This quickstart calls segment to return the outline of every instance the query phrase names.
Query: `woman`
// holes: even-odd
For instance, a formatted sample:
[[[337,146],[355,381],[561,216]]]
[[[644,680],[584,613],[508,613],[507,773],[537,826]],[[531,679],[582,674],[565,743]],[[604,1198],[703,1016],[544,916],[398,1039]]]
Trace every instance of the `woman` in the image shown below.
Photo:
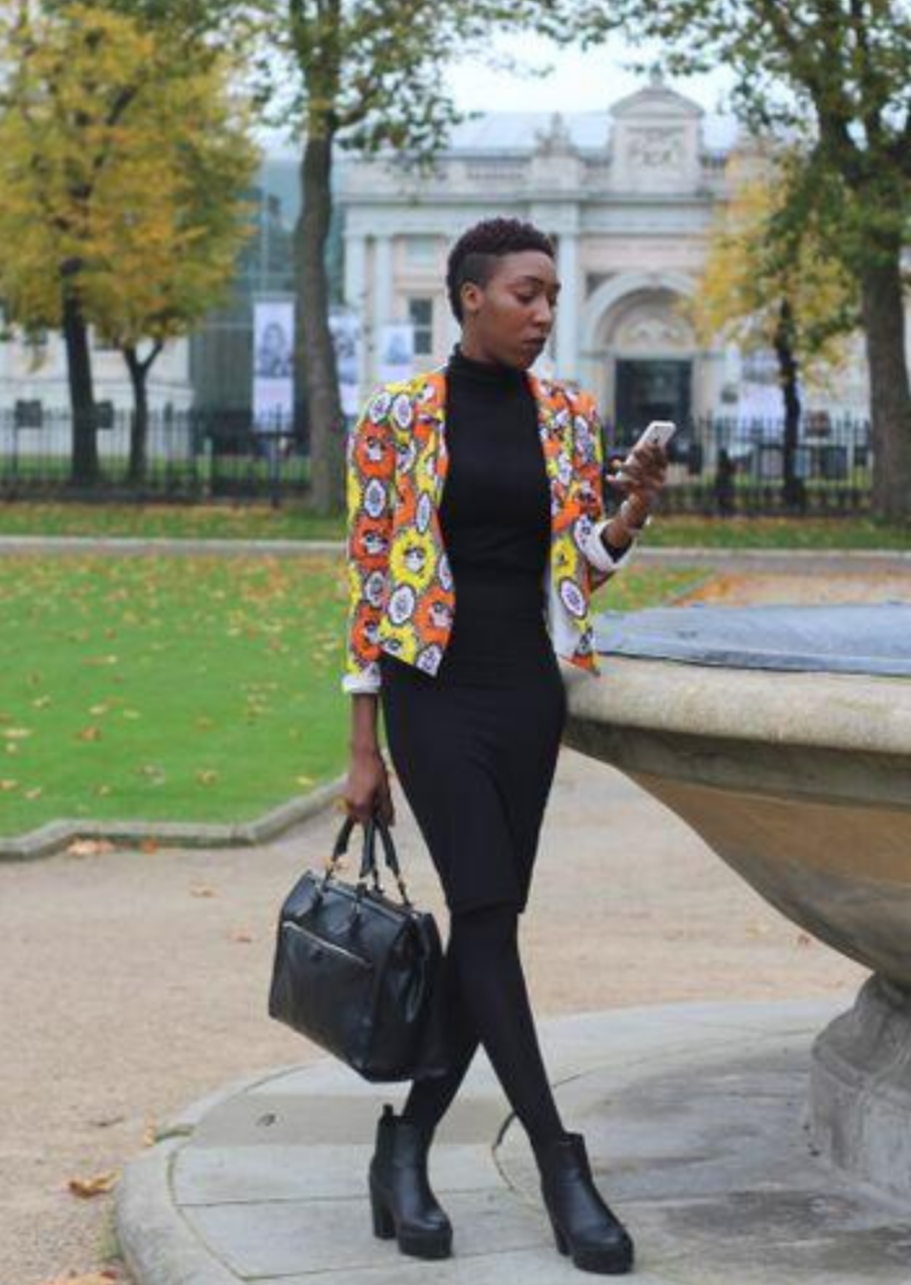
[[[594,1187],[582,1136],[565,1130],[543,1066],[518,948],[517,919],[526,906],[543,812],[549,794],[566,714],[566,696],[556,653],[597,674],[588,602],[591,592],[627,561],[665,475],[666,455],[658,446],[639,453],[606,481],[627,494],[614,517],[604,516],[603,444],[592,398],[529,372],[552,328],[559,289],[551,240],[527,223],[494,218],[462,235],[448,258],[447,289],[462,335],[445,369],[379,390],[348,440],[349,606],[347,671],[341,685],[352,697],[351,758],[344,805],[362,823],[376,809],[389,825],[395,821],[387,770],[376,741],[377,704],[382,704],[391,761],[441,879],[451,921],[442,977],[452,1040],[452,1068],[445,1076],[413,1081],[400,1116],[385,1103],[368,1176],[376,1235],[397,1238],[400,1251],[429,1259],[451,1253],[452,1226],[427,1182],[427,1150],[481,1043],[533,1148],[558,1249],[587,1271],[622,1272],[632,1267],[633,1241]]]

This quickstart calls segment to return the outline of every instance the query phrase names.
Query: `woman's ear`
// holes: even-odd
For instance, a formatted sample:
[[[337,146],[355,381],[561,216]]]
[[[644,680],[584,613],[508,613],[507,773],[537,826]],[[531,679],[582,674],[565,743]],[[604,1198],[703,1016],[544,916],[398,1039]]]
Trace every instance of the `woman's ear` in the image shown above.
[[[483,289],[475,282],[467,281],[462,284],[460,293],[463,315],[474,315],[479,311],[483,301]]]

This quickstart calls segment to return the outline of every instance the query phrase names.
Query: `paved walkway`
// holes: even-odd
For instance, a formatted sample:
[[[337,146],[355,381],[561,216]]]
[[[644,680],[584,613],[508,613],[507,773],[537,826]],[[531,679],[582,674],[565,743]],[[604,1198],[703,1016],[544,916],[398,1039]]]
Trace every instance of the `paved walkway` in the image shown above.
[[[648,1285],[906,1285],[911,1277],[911,1215],[906,1207],[845,1180],[814,1152],[805,1119],[811,1039],[852,997],[761,1003],[693,1003],[582,1014],[540,1022],[543,1049],[567,1126],[584,1132],[600,1188],[629,1227],[637,1243],[636,1282]],[[177,1114],[165,1128],[172,1133],[128,1165],[118,1191],[118,1229],[128,1262],[140,1285],[330,1285],[400,1285],[404,1281],[484,1285],[555,1285],[580,1279],[570,1260],[558,1256],[537,1187],[537,1171],[523,1130],[512,1118],[486,1057],[480,1051],[431,1151],[431,1182],[455,1224],[453,1257],[431,1265],[400,1254],[395,1241],[378,1241],[372,1234],[366,1179],[376,1120],[384,1100],[400,1108],[408,1084],[371,1085],[331,1057],[230,1086]]]
[[[76,536],[28,536],[0,535],[0,556],[25,552],[62,553],[86,552],[125,555],[169,554],[238,556],[256,554],[290,557],[343,552],[343,542],[331,540],[266,540]],[[644,543],[637,554],[644,562],[658,565],[683,562],[693,565],[717,565],[729,571],[800,571],[809,574],[836,574],[848,564],[853,572],[883,573],[892,570],[911,570],[911,550],[718,549],[675,546],[661,547]]]

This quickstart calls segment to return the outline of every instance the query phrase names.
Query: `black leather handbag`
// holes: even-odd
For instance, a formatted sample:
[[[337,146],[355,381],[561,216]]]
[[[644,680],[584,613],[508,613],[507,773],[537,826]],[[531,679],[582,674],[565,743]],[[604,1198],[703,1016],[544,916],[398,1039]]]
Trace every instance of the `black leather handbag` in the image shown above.
[[[447,1073],[450,1067],[439,980],[442,957],[440,937],[433,914],[417,909],[408,896],[391,836],[385,822],[376,813],[364,826],[364,844],[360,873],[355,886],[338,879],[336,867],[346,850],[355,819],[349,815],[343,822],[323,874],[308,869],[293,887],[281,906],[268,1005],[269,1016],[299,1032],[348,1064],[366,1080],[376,1082],[423,1078]],[[380,831],[386,864],[394,876],[402,899],[398,902],[387,897],[381,885],[376,859],[376,830]]]

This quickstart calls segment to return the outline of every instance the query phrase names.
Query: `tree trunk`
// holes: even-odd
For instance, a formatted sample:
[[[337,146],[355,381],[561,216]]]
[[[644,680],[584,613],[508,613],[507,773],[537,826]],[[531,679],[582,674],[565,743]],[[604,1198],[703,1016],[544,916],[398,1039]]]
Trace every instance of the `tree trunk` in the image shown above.
[[[147,379],[152,360],[141,361],[138,357],[135,347],[127,346],[121,350],[130,374],[134,398],[134,407],[131,423],[128,480],[131,484],[138,485],[144,482],[147,466],[148,409]]]
[[[783,479],[782,497],[785,509],[790,510],[797,509],[804,510],[806,506],[806,493],[803,481],[796,476],[795,467],[801,415],[801,404],[798,391],[798,367],[794,351],[794,318],[792,306],[787,298],[782,298],[774,338],[774,346],[778,362],[780,382],[784,402]]]
[[[98,479],[99,474],[96,429],[96,415],[88,331],[78,297],[65,288],[63,300],[63,330],[66,352],[72,424],[71,481],[78,485],[93,485]]]
[[[895,521],[911,521],[911,394],[905,348],[905,323],[900,265],[900,244],[894,243],[886,254],[866,264],[861,270],[861,301],[870,384],[873,460],[872,511],[876,516]]]
[[[344,508],[345,422],[339,396],[335,351],[329,324],[329,289],[325,255],[332,209],[331,180],[331,138],[310,134],[306,141],[300,169],[301,211],[295,230],[295,249],[297,342],[306,383],[310,450],[311,502],[316,513],[327,515]]]

